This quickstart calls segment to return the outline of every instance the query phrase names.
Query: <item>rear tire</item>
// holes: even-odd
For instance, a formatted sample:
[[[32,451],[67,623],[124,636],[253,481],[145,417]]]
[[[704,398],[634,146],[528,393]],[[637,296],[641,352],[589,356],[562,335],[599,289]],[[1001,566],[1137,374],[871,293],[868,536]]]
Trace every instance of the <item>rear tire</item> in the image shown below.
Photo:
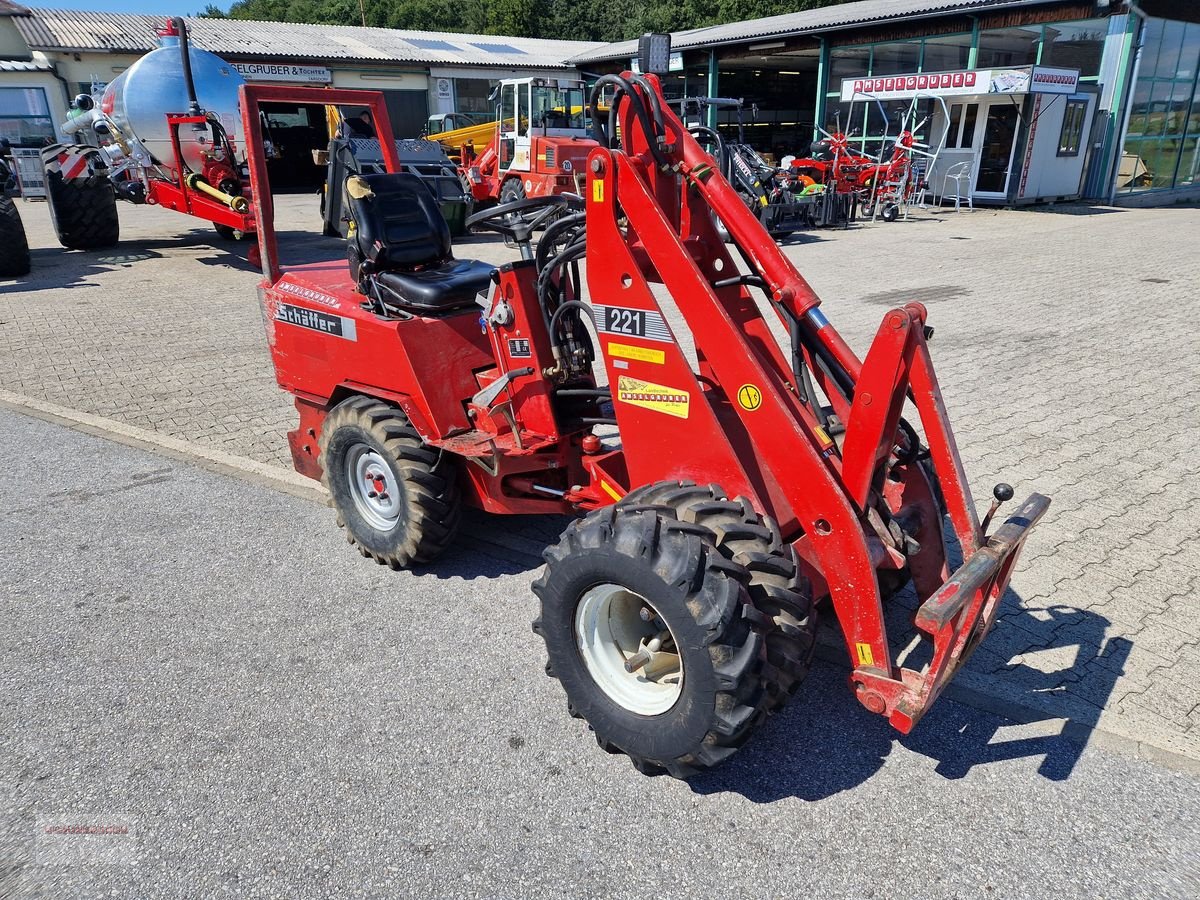
[[[227,241],[241,242],[246,240],[253,236],[252,232],[247,232],[219,223],[214,223],[214,228],[219,237]]]
[[[60,172],[48,172],[47,177],[47,197],[51,220],[60,243],[68,249],[89,250],[115,246],[119,240],[119,221],[114,190],[106,177],[102,175],[64,181]]]
[[[345,527],[348,542],[358,547],[360,553],[394,569],[432,561],[449,547],[457,531],[461,515],[456,472],[439,451],[427,446],[399,409],[367,397],[355,396],[341,403],[328,414],[322,427],[319,444],[322,482],[329,491],[339,527]]]
[[[31,268],[30,254],[26,235],[21,218],[14,202],[6,196],[0,196],[0,277],[16,277],[28,274]]]
[[[749,602],[742,569],[724,558],[704,529],[681,522],[659,509],[616,506],[597,510],[567,528],[558,544],[546,550],[547,569],[532,587],[541,601],[541,614],[532,627],[545,640],[549,659],[546,672],[559,680],[567,695],[569,712],[588,721],[602,749],[626,753],[639,771],[684,778],[721,762],[746,742],[761,717],[762,636],[753,624],[758,615]],[[667,635],[662,652],[655,653],[650,667],[627,674],[622,665],[644,641],[656,634]],[[651,612],[649,624],[638,613],[642,608]]]

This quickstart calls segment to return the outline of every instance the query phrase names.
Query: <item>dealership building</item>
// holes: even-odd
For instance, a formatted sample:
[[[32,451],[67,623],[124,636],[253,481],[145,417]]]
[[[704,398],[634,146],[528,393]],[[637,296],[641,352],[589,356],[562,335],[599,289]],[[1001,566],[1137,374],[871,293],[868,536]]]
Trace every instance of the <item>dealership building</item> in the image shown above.
[[[192,43],[227,60],[248,80],[383,90],[396,135],[413,138],[424,128],[428,115],[445,112],[490,113],[490,88],[501,78],[537,76],[575,78],[577,70],[564,60],[595,47],[597,43],[406,31],[389,29],[185,17]],[[65,119],[70,98],[116,77],[143,54],[157,47],[156,34],[165,17],[31,8],[0,0],[0,135],[16,146],[40,146]]]
[[[963,188],[979,202],[1006,204],[1076,197],[1122,203],[1161,203],[1200,195],[1200,1],[1180,0],[862,0],[834,6],[676,33],[666,89],[672,96],[720,96],[743,99],[741,133],[759,150],[777,157],[806,151],[815,126],[852,133],[852,143],[873,155],[913,101],[925,106],[922,138],[935,141],[947,135],[940,175],[952,167],[968,176]],[[631,66],[638,47],[634,40],[585,51],[571,60],[582,70],[602,74]],[[736,111],[709,109],[710,121],[729,137],[738,133]]]
[[[1002,205],[1075,198],[1126,204],[1159,204],[1200,196],[1200,3],[1195,0],[859,0],[828,7],[676,33],[665,88],[670,97],[740,97],[742,109],[708,108],[704,114],[728,139],[740,137],[772,159],[805,154],[820,129],[847,132],[853,147],[872,155],[885,151],[907,113],[920,124],[918,140],[946,146],[927,176],[936,193],[944,191],[953,172],[954,190],[978,203]],[[383,90],[398,136],[417,135],[430,114],[454,111],[490,115],[489,95],[497,79],[523,76],[592,77],[635,65],[637,41],[604,44],[382,29],[196,18],[187,20],[194,43],[227,59],[249,79]],[[54,134],[72,96],[113,78],[154,45],[161,17],[26,8],[0,0],[0,135],[16,146],[38,146]]]

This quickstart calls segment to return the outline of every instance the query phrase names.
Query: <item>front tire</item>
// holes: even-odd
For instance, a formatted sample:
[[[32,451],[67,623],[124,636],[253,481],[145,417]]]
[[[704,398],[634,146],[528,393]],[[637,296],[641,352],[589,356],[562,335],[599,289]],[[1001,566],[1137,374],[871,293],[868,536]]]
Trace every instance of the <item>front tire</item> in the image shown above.
[[[523,181],[518,177],[513,177],[504,181],[500,189],[498,201],[501,205],[526,199],[527,195]]]
[[[456,472],[437,450],[427,446],[399,409],[367,397],[355,396],[338,405],[327,416],[321,430],[319,461],[323,471],[322,482],[329,491],[339,526],[345,528],[348,542],[358,547],[360,553],[394,569],[431,562],[449,547],[457,531],[461,514]]]
[[[541,615],[532,627],[545,640],[548,656],[547,673],[558,679],[567,694],[569,712],[588,721],[602,749],[628,755],[636,768],[650,775],[664,770],[679,779],[720,763],[744,744],[762,717],[762,636],[739,570],[725,559],[705,531],[654,509],[617,506],[598,510],[568,527],[559,543],[546,551],[547,568],[532,588],[541,600]],[[622,665],[652,648],[655,639],[662,642],[646,663],[629,672]]]
[[[758,515],[746,498],[728,499],[716,485],[698,485],[692,482],[659,482],[635,490],[622,499],[622,505],[654,508],[682,522],[705,529],[722,555],[745,570],[745,582],[751,604],[764,616],[764,641],[766,661],[762,674],[764,691],[761,706],[768,713],[777,712],[795,696],[811,665],[818,619],[810,583],[800,571],[793,547],[784,541],[775,521]]]

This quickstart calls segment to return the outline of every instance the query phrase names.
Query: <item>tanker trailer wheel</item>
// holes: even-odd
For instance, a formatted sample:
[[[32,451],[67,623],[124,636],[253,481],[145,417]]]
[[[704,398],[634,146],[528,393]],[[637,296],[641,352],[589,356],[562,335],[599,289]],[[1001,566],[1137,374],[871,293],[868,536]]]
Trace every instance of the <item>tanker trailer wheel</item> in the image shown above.
[[[762,676],[764,690],[762,708],[771,713],[778,711],[796,694],[811,665],[818,619],[809,581],[799,570],[794,550],[783,538],[774,520],[759,516],[746,498],[728,499],[716,485],[700,485],[690,482],[660,482],[633,491],[621,501],[624,506],[651,507],[680,521],[706,530],[724,557],[747,570],[746,584],[751,604],[768,620],[763,625],[766,660]]]
[[[30,254],[27,239],[19,213],[13,201],[7,197],[0,194],[0,277],[17,277],[29,273],[31,266]]]
[[[68,249],[87,250],[109,247],[119,243],[119,221],[114,190],[107,177],[101,175],[64,181],[60,172],[49,172],[47,176],[48,205],[51,219],[60,243]]]
[[[339,526],[345,528],[348,542],[358,547],[360,553],[394,569],[432,561],[450,545],[457,530],[461,514],[455,468],[441,458],[440,452],[427,446],[399,409],[367,397],[355,396],[341,403],[328,414],[321,429],[319,462],[323,470],[322,482],[330,493]]]
[[[248,232],[219,223],[214,222],[214,228],[219,237],[227,241],[242,242],[254,236],[254,232]]]

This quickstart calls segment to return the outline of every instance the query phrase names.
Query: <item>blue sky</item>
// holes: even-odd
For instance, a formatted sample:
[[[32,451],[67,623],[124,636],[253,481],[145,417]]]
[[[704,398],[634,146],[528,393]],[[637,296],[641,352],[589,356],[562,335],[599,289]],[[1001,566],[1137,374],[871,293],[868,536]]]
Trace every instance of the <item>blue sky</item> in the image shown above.
[[[227,11],[233,0],[25,0],[24,5],[35,7],[125,13],[139,13],[169,15],[193,15],[201,11],[210,3]]]

